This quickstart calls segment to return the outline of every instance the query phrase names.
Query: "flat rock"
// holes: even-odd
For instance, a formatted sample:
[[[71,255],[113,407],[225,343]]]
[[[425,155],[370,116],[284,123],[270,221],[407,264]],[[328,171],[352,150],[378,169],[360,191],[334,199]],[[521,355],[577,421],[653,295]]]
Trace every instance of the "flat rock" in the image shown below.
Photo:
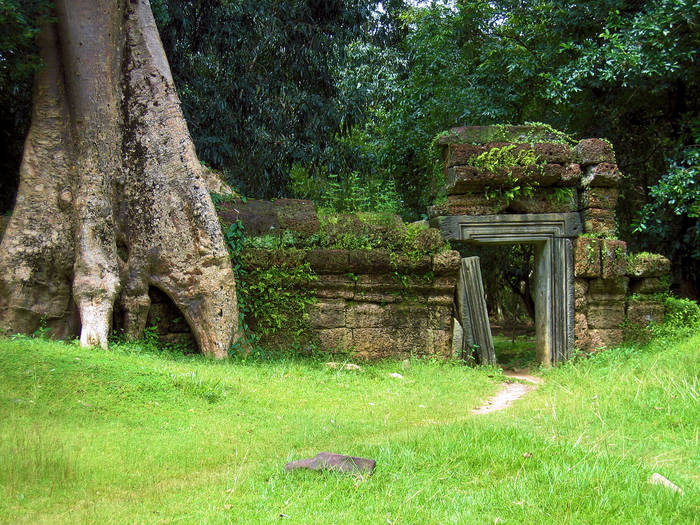
[[[321,471],[326,470],[350,474],[363,474],[372,475],[377,461],[367,458],[356,457],[345,455],[325,452],[321,452],[313,458],[304,459],[290,462],[285,465],[286,470],[291,470],[304,469],[316,471]]]

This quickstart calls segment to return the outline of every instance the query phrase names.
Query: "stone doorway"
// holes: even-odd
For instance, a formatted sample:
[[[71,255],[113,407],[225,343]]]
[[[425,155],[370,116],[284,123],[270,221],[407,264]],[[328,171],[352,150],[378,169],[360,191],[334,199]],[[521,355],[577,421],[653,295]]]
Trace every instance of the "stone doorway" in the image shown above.
[[[579,213],[551,213],[547,214],[527,214],[468,216],[450,216],[433,219],[446,239],[477,244],[531,244],[535,245],[534,290],[536,341],[537,349],[536,353],[537,361],[544,366],[551,366],[563,362],[571,355],[574,345],[574,288],[573,239],[580,235],[582,228]],[[482,355],[482,362],[495,364],[495,353]]]

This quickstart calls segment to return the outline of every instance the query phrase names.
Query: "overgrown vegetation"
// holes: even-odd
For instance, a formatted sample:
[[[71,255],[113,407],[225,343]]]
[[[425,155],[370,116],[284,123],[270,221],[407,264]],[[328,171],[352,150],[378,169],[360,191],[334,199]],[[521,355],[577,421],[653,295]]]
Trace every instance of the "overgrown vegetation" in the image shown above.
[[[0,522],[113,523],[163,521],[267,522],[287,518],[301,522],[342,521],[351,523],[406,522],[568,522],[693,523],[698,515],[700,458],[698,454],[700,339],[696,332],[685,338],[670,332],[644,346],[628,346],[573,361],[544,373],[545,384],[505,411],[479,417],[468,412],[497,390],[498,370],[413,359],[407,367],[392,361],[365,366],[359,371],[333,370],[314,360],[278,359],[261,365],[254,361],[213,362],[198,356],[156,353],[138,343],[118,344],[109,352],[24,337],[0,341]],[[284,471],[286,461],[312,456],[324,449],[377,459],[377,470],[370,478]],[[646,481],[656,471],[684,489],[683,496]]]

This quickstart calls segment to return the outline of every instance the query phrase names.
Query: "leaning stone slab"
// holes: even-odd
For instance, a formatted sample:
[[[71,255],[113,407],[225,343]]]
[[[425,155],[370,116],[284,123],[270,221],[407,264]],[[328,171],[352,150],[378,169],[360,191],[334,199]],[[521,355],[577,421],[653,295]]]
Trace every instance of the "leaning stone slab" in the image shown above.
[[[585,166],[586,165],[598,164],[604,162],[615,163],[615,156],[612,146],[607,142],[600,139],[591,138],[580,141],[576,146],[574,150],[574,155],[577,162]]]
[[[317,471],[332,471],[349,474],[362,474],[371,475],[375,469],[376,461],[368,458],[356,457],[339,454],[325,452],[321,452],[313,458],[299,460],[290,462],[285,465],[285,469],[289,471],[292,470],[303,469]]]

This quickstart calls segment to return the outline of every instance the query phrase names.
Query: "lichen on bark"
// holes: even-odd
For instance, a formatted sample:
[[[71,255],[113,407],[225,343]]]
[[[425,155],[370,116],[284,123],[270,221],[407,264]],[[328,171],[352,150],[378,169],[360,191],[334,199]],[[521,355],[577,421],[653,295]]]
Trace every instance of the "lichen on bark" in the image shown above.
[[[126,336],[137,339],[143,333],[149,309],[148,286],[160,288],[172,299],[189,324],[203,354],[224,358],[235,337],[238,320],[234,277],[203,169],[200,165],[185,122],[170,71],[147,0],[59,0],[55,8],[56,23],[44,27],[38,40],[45,65],[35,79],[33,117],[20,170],[21,181],[16,204],[0,247],[0,327],[9,332],[33,332],[43,319],[53,336],[65,338],[80,334],[80,344],[107,347],[115,311]]]

